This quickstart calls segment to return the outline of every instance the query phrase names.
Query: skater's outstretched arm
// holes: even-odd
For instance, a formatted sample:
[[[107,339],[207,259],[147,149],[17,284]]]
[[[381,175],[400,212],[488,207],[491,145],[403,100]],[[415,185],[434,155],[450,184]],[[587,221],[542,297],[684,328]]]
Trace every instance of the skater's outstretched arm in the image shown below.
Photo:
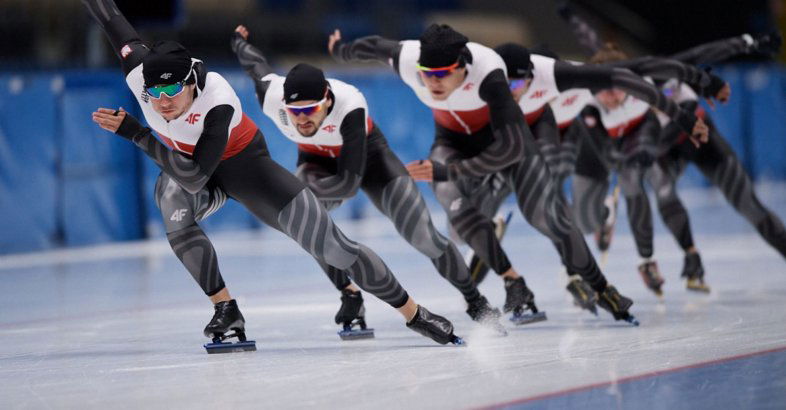
[[[251,78],[254,82],[258,100],[261,108],[263,106],[266,92],[269,86],[271,81],[262,79],[273,71],[262,52],[247,41],[249,33],[245,26],[241,25],[236,28],[231,40],[231,48],[236,54],[241,66]]]
[[[335,60],[343,63],[354,62],[361,62],[378,61],[391,66],[398,72],[398,59],[401,49],[401,44],[397,41],[384,38],[380,36],[370,36],[362,37],[350,42],[342,42],[340,31],[336,29],[329,37],[328,50]]]
[[[683,63],[674,59],[670,59],[649,56],[604,64],[612,67],[623,68],[630,70],[638,75],[650,77],[656,80],[664,80],[675,79],[688,84],[702,96],[708,98],[715,97],[725,84],[723,80],[717,76],[699,68],[693,65]]]
[[[122,69],[126,75],[142,62],[142,58],[150,51],[143,43],[138,34],[118,9],[113,0],[81,0],[85,6],[104,32],[112,45],[113,51],[117,54],[121,61]]]
[[[353,197],[357,192],[361,184],[362,178],[366,165],[367,134],[365,109],[357,108],[346,115],[340,127],[343,143],[338,161],[336,174],[326,177],[309,181],[309,188],[316,194],[319,199],[328,200],[339,200]]]
[[[707,135],[706,125],[698,126],[699,121],[693,113],[683,110],[675,103],[669,99],[654,86],[629,70],[621,68],[617,68],[606,65],[574,65],[556,60],[554,68],[555,79],[558,89],[562,91],[573,88],[587,88],[594,92],[611,88],[617,88],[647,103],[663,112],[673,120],[684,131],[691,135],[699,133],[699,139],[704,139]]]
[[[519,106],[512,97],[505,74],[502,70],[498,69],[488,74],[479,87],[479,94],[482,100],[487,103],[490,111],[491,125],[495,141],[475,156],[467,159],[452,162],[446,166],[434,162],[434,180],[438,181],[448,179],[452,180],[464,177],[477,177],[493,173],[506,168],[510,165],[521,160],[526,156],[525,141],[534,139],[529,128],[524,120],[524,116]]]
[[[769,34],[759,35],[755,37],[749,34],[744,34],[739,36],[707,43],[688,49],[673,55],[671,58],[689,64],[712,64],[721,62],[735,56],[743,54],[747,54],[756,52],[766,54],[776,53],[781,48],[782,38],[779,33],[775,32]]]
[[[570,6],[568,1],[565,1],[558,6],[558,13],[570,26],[574,35],[580,44],[588,54],[593,55],[603,47],[603,43],[596,31],[584,20],[576,14]]]
[[[189,193],[195,194],[203,188],[218,165],[220,161],[228,140],[230,122],[235,109],[229,105],[220,105],[211,109],[205,116],[204,130],[199,139],[194,149],[193,158],[169,149],[154,137],[150,129],[142,126],[134,117],[122,110],[115,110],[100,108],[93,114],[93,120],[100,126],[108,131],[113,132],[134,143],[147,155],[167,174],[174,179]]]

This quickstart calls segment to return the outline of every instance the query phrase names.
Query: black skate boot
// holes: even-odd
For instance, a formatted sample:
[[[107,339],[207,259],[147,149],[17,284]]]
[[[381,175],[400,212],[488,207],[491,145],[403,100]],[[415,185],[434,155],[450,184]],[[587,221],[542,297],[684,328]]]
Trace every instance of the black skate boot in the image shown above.
[[[255,341],[247,341],[244,329],[245,322],[242,314],[239,309],[236,300],[232,300],[220,302],[214,305],[215,312],[213,317],[204,330],[204,336],[212,339],[212,343],[205,344],[204,346],[208,354],[219,353],[225,353],[247,351],[256,351]],[[224,342],[223,341],[236,336],[239,341],[234,343]],[[231,330],[235,332],[227,334]]]
[[[638,266],[638,270],[646,286],[651,290],[659,297],[663,297],[662,287],[664,280],[661,275],[656,261],[652,260],[648,260]]]
[[[491,307],[488,301],[484,296],[480,296],[480,297],[468,303],[468,307],[466,313],[475,321],[482,325],[493,329],[501,336],[507,336],[508,334],[506,330],[499,321],[501,314],[499,309]]]
[[[633,304],[632,300],[619,294],[615,287],[608,285],[604,291],[599,296],[598,305],[612,314],[615,320],[623,320],[639,327],[639,323],[634,316],[633,316],[627,311]]]
[[[342,325],[343,329],[337,333],[342,340],[356,340],[361,339],[374,338],[374,329],[368,329],[364,318],[365,314],[365,309],[361,292],[343,289],[341,299],[342,304],[335,317],[335,322]]]
[[[594,289],[578,275],[571,275],[569,278],[569,282],[566,288],[574,298],[573,303],[576,306],[589,311],[596,316],[598,315],[596,304],[598,301],[598,296]]]
[[[432,313],[423,307],[419,305],[414,318],[405,325],[414,331],[435,341],[442,344],[452,343],[456,345],[465,345],[464,340],[453,333],[453,327],[452,323],[443,317]]]
[[[514,279],[504,278],[506,293],[506,300],[503,309],[505,313],[513,312],[513,316],[509,320],[517,325],[522,325],[547,320],[546,312],[539,312],[534,302],[534,295],[526,285],[523,277]],[[531,311],[529,314],[525,313],[527,309]]]
[[[685,256],[683,270],[681,276],[682,277],[687,279],[686,288],[691,291],[706,293],[710,293],[710,287],[703,282],[704,270],[699,253],[687,253]]]
[[[467,259],[469,259],[468,265],[471,277],[476,284],[480,284],[485,278],[490,269],[490,267],[475,254],[470,247],[469,253],[467,255]],[[513,213],[509,212],[506,217],[497,216],[493,219],[495,226],[495,235],[500,242],[504,237],[507,227],[512,217]]]

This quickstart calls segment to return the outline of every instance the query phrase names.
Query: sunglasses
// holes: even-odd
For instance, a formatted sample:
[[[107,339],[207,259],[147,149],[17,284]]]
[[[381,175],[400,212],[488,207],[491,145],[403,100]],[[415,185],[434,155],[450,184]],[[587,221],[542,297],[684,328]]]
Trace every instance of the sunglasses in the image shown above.
[[[323,99],[315,103],[307,105],[299,106],[285,104],[285,108],[294,116],[296,117],[302,114],[310,116],[322,110],[323,105],[326,101],[328,96],[327,89],[325,95]]]
[[[426,77],[431,78],[429,77],[443,78],[449,75],[455,71],[459,66],[459,61],[449,66],[444,67],[432,68],[422,66],[418,64],[417,69],[421,71]]]
[[[511,91],[519,89],[525,86],[526,80],[524,79],[511,79],[510,82],[509,86]]]
[[[191,68],[187,76],[183,80],[179,82],[174,84],[162,85],[158,85],[146,88],[147,94],[152,98],[159,99],[163,93],[170,98],[173,98],[182,93],[185,88],[185,84],[190,77],[193,72],[193,61]]]

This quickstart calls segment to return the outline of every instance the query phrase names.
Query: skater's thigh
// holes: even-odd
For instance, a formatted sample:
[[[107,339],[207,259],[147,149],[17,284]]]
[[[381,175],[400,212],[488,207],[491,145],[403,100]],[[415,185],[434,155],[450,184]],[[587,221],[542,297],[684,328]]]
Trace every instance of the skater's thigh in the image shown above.
[[[242,204],[254,215],[266,224],[280,230],[278,219],[279,214],[305,187],[304,183],[268,156],[259,155],[251,157],[245,157],[230,163],[234,158],[224,161],[216,171],[216,176],[220,186],[228,195]]]
[[[378,209],[383,210],[383,194],[390,183],[401,177],[408,177],[409,175],[403,164],[387,145],[383,146],[378,146],[369,152],[364,175],[361,186]]]

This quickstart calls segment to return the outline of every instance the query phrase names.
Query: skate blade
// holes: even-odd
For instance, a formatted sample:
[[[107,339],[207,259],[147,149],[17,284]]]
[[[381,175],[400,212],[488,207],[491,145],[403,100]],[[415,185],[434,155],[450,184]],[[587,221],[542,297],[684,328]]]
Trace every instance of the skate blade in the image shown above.
[[[342,340],[348,341],[355,340],[370,339],[375,337],[374,331],[373,327],[368,329],[343,330],[336,332]]]
[[[225,342],[220,342],[208,343],[204,345],[204,347],[208,354],[233,353],[239,352],[256,351],[256,346],[255,341],[251,340],[252,341],[238,342],[233,343]]]
[[[467,346],[467,344],[465,340],[463,338],[453,335],[450,343],[457,346]]]
[[[534,323],[547,320],[546,311],[542,311],[537,313],[516,315],[511,316],[509,320],[516,325],[522,325]]]
[[[621,319],[637,327],[640,326],[640,322],[633,316],[629,314],[625,317]]]
[[[709,286],[703,283],[697,282],[699,283],[692,283],[690,280],[686,285],[686,289],[693,292],[709,294],[711,290]]]

